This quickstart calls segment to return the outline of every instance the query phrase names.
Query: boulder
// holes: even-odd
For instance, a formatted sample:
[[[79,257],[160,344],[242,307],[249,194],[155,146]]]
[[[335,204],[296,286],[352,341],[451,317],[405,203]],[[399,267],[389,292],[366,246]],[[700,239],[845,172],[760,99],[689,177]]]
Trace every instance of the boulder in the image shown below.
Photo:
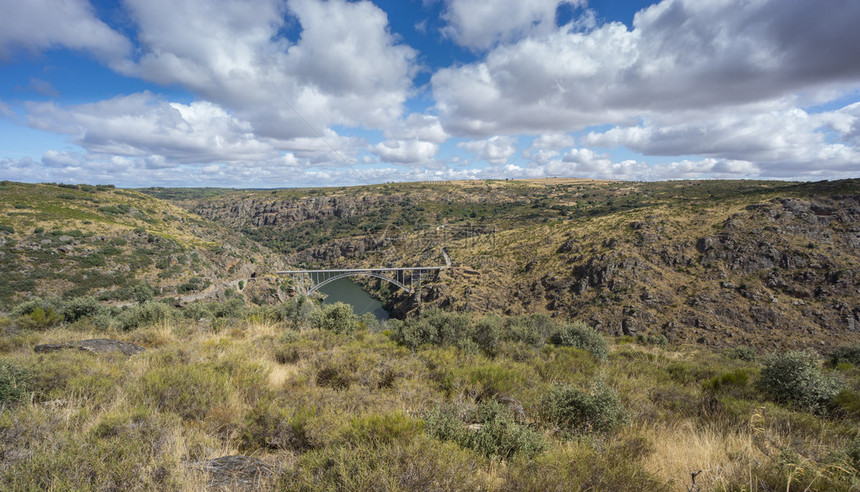
[[[87,351],[93,353],[105,353],[118,352],[127,356],[131,356],[136,354],[145,350],[144,348],[134,344],[110,339],[90,339],[81,341],[58,344],[44,344],[35,346],[34,351],[38,353],[44,353],[68,349]]]

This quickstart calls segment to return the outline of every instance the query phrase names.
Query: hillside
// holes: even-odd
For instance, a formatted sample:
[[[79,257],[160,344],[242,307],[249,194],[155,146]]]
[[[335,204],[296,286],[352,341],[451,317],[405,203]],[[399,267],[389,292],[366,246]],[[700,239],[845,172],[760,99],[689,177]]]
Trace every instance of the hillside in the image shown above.
[[[488,311],[512,314],[535,312],[585,320],[607,334],[661,333],[671,340],[722,345],[798,346],[831,345],[860,336],[860,306],[857,301],[860,278],[860,180],[813,183],[738,181],[709,181],[641,183],[557,179],[547,180],[384,184],[350,188],[219,192],[208,198],[173,196],[181,206],[246,234],[288,255],[292,262],[322,267],[441,264],[440,246],[446,246],[456,266],[431,284],[424,303],[450,309]],[[391,292],[387,302],[399,313],[416,309],[414,300]]]
[[[5,181],[0,184],[0,274],[5,279],[0,288],[0,311],[31,296],[52,296],[75,297],[91,295],[104,301],[123,303],[146,297],[176,297],[190,299],[223,293],[227,288],[237,293],[239,279],[249,286],[240,293],[252,298],[277,297],[277,280],[264,278],[263,274],[284,267],[272,254],[249,239],[168,203],[134,191],[116,189],[112,186],[25,184]],[[252,276],[256,282],[247,282]]]

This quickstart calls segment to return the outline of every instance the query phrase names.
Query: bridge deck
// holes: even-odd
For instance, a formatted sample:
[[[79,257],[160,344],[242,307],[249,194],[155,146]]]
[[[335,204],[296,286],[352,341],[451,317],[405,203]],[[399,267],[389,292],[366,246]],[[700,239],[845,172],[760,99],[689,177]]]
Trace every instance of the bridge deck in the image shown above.
[[[279,271],[274,273],[281,274],[304,273],[337,273],[360,272],[396,271],[436,270],[447,269],[449,266],[431,266],[429,267],[391,267],[369,268],[336,269],[295,270]]]

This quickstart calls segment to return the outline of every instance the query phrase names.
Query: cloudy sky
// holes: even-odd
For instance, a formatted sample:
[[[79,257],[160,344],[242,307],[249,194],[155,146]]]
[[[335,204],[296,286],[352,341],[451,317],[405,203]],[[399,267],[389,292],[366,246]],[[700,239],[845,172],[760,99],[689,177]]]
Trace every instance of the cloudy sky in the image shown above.
[[[391,181],[562,176],[634,180],[694,178],[771,178],[813,180],[860,177],[860,2],[854,0],[665,0],[661,2],[609,0],[0,0],[0,178],[27,182],[112,183],[121,186],[205,186],[272,187],[361,184]]]

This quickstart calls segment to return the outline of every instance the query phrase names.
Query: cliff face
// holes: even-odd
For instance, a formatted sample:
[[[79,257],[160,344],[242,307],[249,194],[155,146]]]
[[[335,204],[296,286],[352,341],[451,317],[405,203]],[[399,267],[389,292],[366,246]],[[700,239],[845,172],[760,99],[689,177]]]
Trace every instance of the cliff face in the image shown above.
[[[198,214],[246,231],[263,243],[289,253],[292,262],[310,262],[320,266],[441,264],[440,246],[447,246],[455,265],[427,283],[422,303],[453,309],[515,313],[546,312],[550,315],[584,320],[606,332],[618,334],[661,333],[671,339],[710,344],[780,346],[832,345],[860,338],[860,180],[818,184],[694,182],[686,183],[588,183],[537,185],[494,183],[485,186],[340,189],[329,196],[321,189],[284,198],[262,192],[185,204]],[[392,291],[390,300],[401,313],[417,308],[416,300]]]
[[[742,343],[807,346],[812,340],[834,345],[844,339],[860,339],[860,195],[813,199],[777,199],[749,206],[720,220],[718,216],[702,221],[715,232],[702,236],[703,227],[655,218],[630,222],[624,232],[597,245],[581,239],[582,247],[596,254],[578,254],[568,238],[557,250],[565,268],[541,276],[529,284],[516,286],[511,298],[544,305],[549,311],[587,318],[591,323],[611,333],[632,335],[643,331],[662,333],[669,338],[706,343]],[[685,227],[693,236],[674,236]]]

